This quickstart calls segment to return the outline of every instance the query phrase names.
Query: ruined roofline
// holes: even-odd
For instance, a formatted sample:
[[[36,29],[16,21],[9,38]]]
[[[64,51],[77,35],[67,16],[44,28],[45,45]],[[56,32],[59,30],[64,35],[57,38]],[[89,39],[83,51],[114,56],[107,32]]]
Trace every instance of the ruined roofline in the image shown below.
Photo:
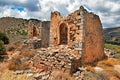
[[[98,15],[93,12],[90,12],[85,9],[84,6],[81,5],[79,9],[76,10],[64,17],[62,16],[60,12],[56,11],[50,13],[53,14],[55,14],[60,16],[64,18],[70,16],[75,13],[79,12],[80,11],[84,11],[82,12],[87,13],[97,17],[100,17]],[[52,16],[52,15],[51,14],[51,16]]]

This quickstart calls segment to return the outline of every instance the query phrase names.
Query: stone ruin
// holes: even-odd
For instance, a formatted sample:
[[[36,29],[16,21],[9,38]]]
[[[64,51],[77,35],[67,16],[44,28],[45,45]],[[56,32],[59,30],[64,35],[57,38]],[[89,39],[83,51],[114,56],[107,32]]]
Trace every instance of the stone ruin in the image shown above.
[[[100,20],[99,16],[92,13],[89,13],[82,5],[79,9],[70,14],[66,17],[65,18],[61,16],[62,15],[58,12],[55,12],[51,13],[51,19],[50,36],[50,46],[55,45],[66,44],[70,47],[76,50],[81,56],[82,63],[89,63],[102,59],[104,56],[104,41],[102,25]]]
[[[34,48],[34,49],[42,47],[48,47],[49,45],[49,37],[50,25],[50,21],[43,21],[43,22],[36,20],[30,20],[28,26],[28,33],[29,41],[25,42],[31,47],[29,48]]]
[[[74,50],[75,50],[76,53],[81,55],[81,57],[76,58],[73,62],[72,68],[75,69],[76,67],[83,66],[86,64],[89,64],[97,61],[102,59],[105,56],[104,51],[104,41],[102,25],[100,20],[99,16],[91,12],[88,12],[82,5],[79,9],[70,14],[66,17],[62,17],[60,13],[56,11],[51,13],[51,23],[50,21],[40,22],[29,22],[28,33],[29,38],[33,38],[36,37],[39,39],[41,39],[41,42],[39,43],[42,45],[37,47],[41,47],[55,46],[62,45],[66,45],[70,48]]]

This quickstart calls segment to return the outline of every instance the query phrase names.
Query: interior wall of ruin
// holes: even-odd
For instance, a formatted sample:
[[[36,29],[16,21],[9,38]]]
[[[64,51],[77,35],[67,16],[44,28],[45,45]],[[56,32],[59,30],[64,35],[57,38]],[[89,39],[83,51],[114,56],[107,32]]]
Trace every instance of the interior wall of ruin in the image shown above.
[[[48,47],[49,46],[49,42],[50,38],[49,40],[50,34],[50,21],[43,21],[42,24],[41,37],[42,43],[42,47]]]

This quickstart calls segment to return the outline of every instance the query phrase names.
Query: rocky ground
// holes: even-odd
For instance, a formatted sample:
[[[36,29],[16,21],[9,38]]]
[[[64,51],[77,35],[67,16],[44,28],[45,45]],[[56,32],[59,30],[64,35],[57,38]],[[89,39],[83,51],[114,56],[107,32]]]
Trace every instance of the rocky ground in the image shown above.
[[[35,56],[27,60],[28,59],[26,59],[29,63],[30,69],[22,72],[34,77],[34,78],[44,80],[56,80],[54,79],[58,76],[59,77],[61,76],[61,78],[59,80],[63,78],[63,74],[68,75],[70,76],[66,77],[66,79],[71,80],[68,78],[74,78],[72,77],[71,77],[70,72],[72,60],[81,56],[78,54],[74,54],[74,50],[73,50],[67,47],[69,46],[65,45],[61,45],[59,46],[53,47],[43,48],[37,49],[36,52]],[[21,70],[20,72],[18,71],[15,73],[20,74],[21,74]],[[60,76],[59,76],[57,75],[61,75]]]
[[[8,68],[8,69],[12,69],[14,75],[17,76],[25,75],[28,77],[32,77],[32,79],[31,80],[68,80],[120,80],[120,61],[119,61],[120,59],[112,58],[111,57],[105,60],[98,62],[99,63],[95,66],[91,66],[89,65],[85,67],[79,67],[72,75],[71,72],[71,67],[73,60],[78,58],[82,55],[76,54],[74,50],[70,48],[66,45],[61,45],[52,47],[35,49],[31,49],[27,48],[24,44],[21,44],[21,46],[18,46],[16,50],[15,48],[13,51],[8,52],[8,58],[5,59],[3,63],[0,63],[0,70],[1,72],[5,69]],[[9,68],[11,66],[9,65],[15,65],[11,67],[13,68]],[[26,79],[21,79],[24,80],[28,80]],[[2,72],[0,75],[0,78],[1,76]],[[16,80],[18,79],[13,79]],[[5,80],[7,80],[6,78]],[[23,67],[20,67],[21,66]]]

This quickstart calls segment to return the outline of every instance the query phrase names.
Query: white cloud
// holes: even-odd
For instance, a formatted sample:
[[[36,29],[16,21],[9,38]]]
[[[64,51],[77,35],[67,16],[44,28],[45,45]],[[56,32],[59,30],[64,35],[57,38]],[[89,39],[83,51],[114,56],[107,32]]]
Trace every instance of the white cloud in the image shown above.
[[[8,17],[8,16],[20,18],[28,18],[30,17],[26,14],[28,13],[24,11],[20,12],[21,11],[11,9],[11,7],[7,6],[3,7],[0,7],[0,9],[2,12],[0,14],[1,17]]]
[[[0,15],[1,17],[6,16],[11,16],[25,18],[36,18],[42,20],[48,20],[50,19],[51,11],[57,11],[62,12],[60,13],[64,16],[66,16],[70,13],[78,9],[79,9],[80,5],[84,5],[87,9],[89,11],[93,11],[94,13],[99,15],[101,19],[104,26],[107,27],[112,27],[120,25],[120,14],[119,16],[120,10],[120,1],[118,0],[93,0],[95,1],[91,0],[18,0],[20,1],[16,0],[0,0]],[[12,6],[17,7],[23,7],[25,10],[21,12],[20,12],[17,10],[11,10],[11,8]]]

